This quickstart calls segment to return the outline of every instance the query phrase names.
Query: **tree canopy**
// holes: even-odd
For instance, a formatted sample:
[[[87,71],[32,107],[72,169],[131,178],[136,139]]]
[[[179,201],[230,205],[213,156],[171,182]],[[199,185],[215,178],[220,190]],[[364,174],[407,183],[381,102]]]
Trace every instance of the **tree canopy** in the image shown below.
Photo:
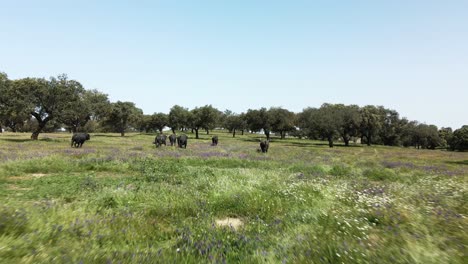
[[[111,107],[109,113],[104,121],[104,125],[109,131],[113,132],[117,132],[121,134],[121,136],[125,136],[125,132],[130,128],[135,128],[140,118],[142,117],[143,113],[141,109],[137,108],[133,102],[124,102],[118,101],[115,103],[111,103]]]
[[[263,132],[268,140],[271,133],[283,140],[288,136],[328,141],[328,146],[333,147],[338,141],[348,147],[352,141],[367,145],[378,144],[393,146],[402,146],[428,149],[445,148],[462,151],[466,150],[466,125],[454,131],[450,128],[439,128],[430,124],[422,124],[416,121],[400,117],[398,111],[381,106],[369,105],[363,106],[325,103],[318,108],[308,107],[301,112],[295,113],[281,107],[250,109],[243,113],[237,114],[227,110],[222,112],[211,105],[207,105],[191,109],[176,105],[171,108],[168,114],[160,112],[147,115],[132,102],[110,102],[107,95],[95,89],[87,91],[78,81],[70,79],[64,74],[48,78],[24,78],[11,81],[6,73],[0,72],[0,132],[4,128],[13,132],[19,131],[32,132],[31,138],[36,140],[41,132],[53,131],[59,128],[67,128],[70,132],[87,131],[119,132],[123,137],[128,130],[162,133],[165,127],[170,127],[174,134],[177,130],[186,131],[190,128],[199,139],[199,130],[203,129],[209,134],[214,128],[227,129],[235,137],[237,131],[249,131],[253,133]]]

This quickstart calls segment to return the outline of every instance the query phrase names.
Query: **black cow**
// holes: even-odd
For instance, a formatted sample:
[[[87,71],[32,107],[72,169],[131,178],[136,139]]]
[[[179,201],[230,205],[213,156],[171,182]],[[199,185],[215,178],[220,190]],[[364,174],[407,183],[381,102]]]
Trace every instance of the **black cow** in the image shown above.
[[[217,146],[218,142],[218,136],[213,136],[212,139],[212,146]]]
[[[81,147],[86,140],[90,140],[90,135],[87,133],[74,133],[71,140],[71,147],[77,147],[75,148]]]
[[[178,137],[177,136],[177,141],[179,148],[185,148],[187,147],[187,143],[188,139],[186,135],[184,134],[182,135]]]
[[[152,143],[156,145],[156,147],[162,146],[160,145],[165,145],[166,147],[166,135],[162,134],[161,134],[157,136],[156,135],[155,142]]]
[[[261,151],[264,153],[267,153],[268,152],[269,144],[269,140],[264,140],[266,141],[261,141],[260,144]]]
[[[171,134],[169,137],[170,142],[171,146],[175,145],[176,144],[176,140],[177,138],[175,134]]]

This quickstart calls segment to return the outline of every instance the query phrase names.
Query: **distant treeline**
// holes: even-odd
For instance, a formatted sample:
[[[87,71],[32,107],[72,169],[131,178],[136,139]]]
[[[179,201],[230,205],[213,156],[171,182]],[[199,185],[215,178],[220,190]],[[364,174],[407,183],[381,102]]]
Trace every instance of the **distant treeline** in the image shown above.
[[[401,146],[431,149],[444,148],[463,151],[468,149],[468,124],[454,131],[450,128],[441,128],[401,118],[397,111],[378,106],[369,105],[362,107],[356,105],[324,104],[318,108],[308,107],[298,114],[279,107],[250,109],[243,113],[237,114],[229,110],[221,111],[209,105],[189,109],[176,105],[171,108],[168,113],[155,113],[147,116],[132,102],[110,102],[107,94],[94,90],[87,90],[77,81],[68,79],[66,75],[61,75],[47,79],[41,78],[25,78],[11,81],[6,74],[0,72],[0,132],[4,129],[14,132],[32,132],[31,138],[35,140],[41,132],[51,132],[64,127],[71,132],[83,131],[88,132],[117,132],[124,136],[126,131],[161,132],[166,126],[173,130],[191,130],[198,139],[200,129],[208,133],[215,128],[223,128],[229,130],[235,138],[236,132],[264,132],[267,139],[273,133],[283,139],[287,136],[319,140],[327,140],[330,147],[337,141],[342,141],[347,147],[351,141],[369,145],[374,144],[393,146]]]

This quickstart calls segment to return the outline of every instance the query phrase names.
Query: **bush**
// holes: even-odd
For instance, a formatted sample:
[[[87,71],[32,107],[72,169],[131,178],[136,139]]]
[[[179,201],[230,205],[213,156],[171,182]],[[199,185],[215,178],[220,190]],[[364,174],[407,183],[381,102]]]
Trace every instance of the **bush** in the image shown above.
[[[458,129],[453,132],[453,136],[449,139],[448,143],[449,145],[449,149],[452,150],[464,151],[468,150],[468,125],[465,125],[461,127],[463,128]]]

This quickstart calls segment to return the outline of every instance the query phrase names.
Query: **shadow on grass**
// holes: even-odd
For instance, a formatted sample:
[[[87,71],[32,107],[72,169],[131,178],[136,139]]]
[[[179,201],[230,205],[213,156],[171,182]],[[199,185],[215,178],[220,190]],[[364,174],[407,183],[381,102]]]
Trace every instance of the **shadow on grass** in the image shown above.
[[[65,139],[63,138],[53,138],[43,137],[45,138],[40,138],[37,140],[28,139],[22,138],[21,139],[11,138],[0,139],[0,141],[13,142],[17,143],[30,142],[61,142]],[[66,140],[68,140],[67,138]]]
[[[329,147],[328,142],[286,142],[288,143],[283,146],[305,147],[315,147],[319,146],[321,147],[326,146],[324,147]],[[338,144],[334,143],[334,147],[342,148],[340,147],[349,148],[359,148],[364,147],[361,145],[357,145],[351,144],[347,146],[346,146],[343,144]]]
[[[468,160],[461,160],[459,161],[447,161],[445,162],[451,164],[464,165],[468,165]]]
[[[28,139],[24,139],[8,138],[3,138],[5,139],[0,139],[0,141],[15,142],[27,142],[32,141],[34,140]]]
[[[241,138],[236,136],[236,139],[239,139],[246,142],[255,142],[259,143],[261,140],[265,140],[267,138],[265,137],[255,137]],[[271,142],[271,139],[270,140]]]
[[[119,134],[91,134],[91,137],[98,137],[115,138],[126,138],[139,136],[143,135],[147,135],[146,134],[142,134],[130,133],[132,134],[128,133],[130,134],[124,134],[126,135],[122,136]],[[148,135],[150,135],[149,133]],[[155,133],[154,135],[156,135]]]

